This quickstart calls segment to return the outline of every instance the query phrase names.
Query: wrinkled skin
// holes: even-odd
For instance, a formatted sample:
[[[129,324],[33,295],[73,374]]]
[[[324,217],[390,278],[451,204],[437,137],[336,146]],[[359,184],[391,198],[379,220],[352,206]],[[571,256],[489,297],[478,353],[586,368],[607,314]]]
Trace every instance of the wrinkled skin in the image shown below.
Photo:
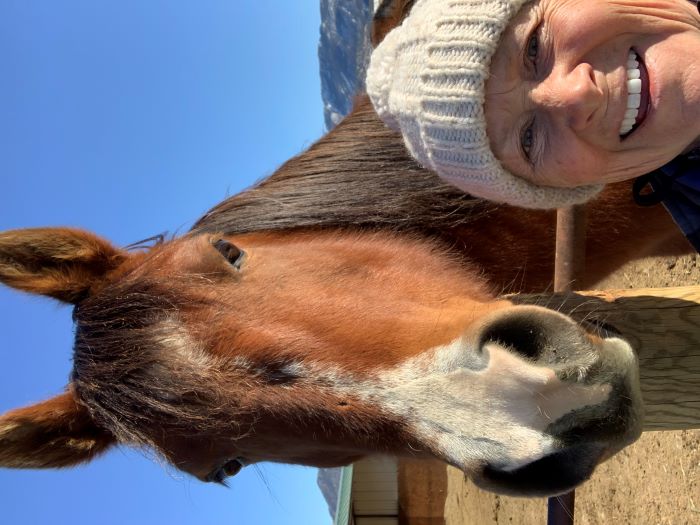
[[[629,179],[653,171],[692,146],[700,135],[700,67],[696,59],[700,54],[700,15],[695,5],[685,0],[624,1],[608,0],[538,0],[526,4],[504,32],[491,64],[491,76],[487,82],[485,110],[490,141],[496,157],[513,173],[541,185],[566,187]],[[648,114],[639,127],[623,138],[619,131],[627,103],[626,63],[630,49],[638,54],[648,73]],[[523,153],[526,130],[531,138],[529,160]]]

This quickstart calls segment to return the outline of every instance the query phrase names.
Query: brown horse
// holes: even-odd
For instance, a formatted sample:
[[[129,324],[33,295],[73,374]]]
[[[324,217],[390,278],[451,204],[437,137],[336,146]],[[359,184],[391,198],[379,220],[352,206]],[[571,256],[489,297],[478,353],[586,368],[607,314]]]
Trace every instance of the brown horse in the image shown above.
[[[538,495],[565,491],[589,477],[597,463],[637,438],[641,427],[635,358],[626,342],[586,330],[562,315],[542,308],[516,306],[494,296],[501,291],[545,289],[551,277],[553,215],[487,204],[451,189],[408,159],[399,137],[383,126],[364,99],[355,112],[324,138],[259,185],[218,205],[201,219],[187,236],[137,252],[123,251],[88,233],[64,229],[17,230],[0,234],[0,280],[16,288],[46,295],[75,305],[76,338],[73,376],[66,392],[48,401],[10,412],[0,418],[0,465],[22,468],[65,466],[89,460],[116,442],[152,447],[177,467],[201,479],[219,481],[248,463],[268,460],[323,466],[344,464],[371,453],[437,457],[463,469],[484,487],[515,494]],[[670,253],[685,248],[663,213],[636,210],[624,185],[616,186],[590,205],[591,249],[589,279],[597,279],[624,260],[645,253]],[[635,225],[645,217],[643,232]]]

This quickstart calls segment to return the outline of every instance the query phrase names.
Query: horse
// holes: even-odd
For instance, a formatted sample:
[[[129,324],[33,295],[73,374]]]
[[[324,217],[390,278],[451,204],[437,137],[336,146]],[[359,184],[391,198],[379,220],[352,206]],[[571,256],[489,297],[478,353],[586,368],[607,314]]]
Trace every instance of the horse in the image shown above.
[[[515,305],[503,292],[543,291],[552,283],[555,213],[521,210],[480,201],[446,185],[411,159],[398,135],[382,125],[365,96],[358,98],[354,111],[330,133],[258,185],[213,207],[184,236],[135,250],[120,249],[94,234],[78,230],[49,228],[10,231],[0,234],[0,282],[73,305],[75,334],[73,370],[66,391],[50,399],[0,415],[0,466],[11,468],[56,468],[88,462],[118,443],[150,448],[182,471],[203,481],[220,483],[250,463],[271,461],[336,467],[372,454],[438,458],[463,470],[482,487],[507,494],[533,496],[563,493],[590,477],[596,465],[636,439],[641,432],[642,410],[634,351],[606,327],[577,321],[544,307]],[[614,184],[588,206],[589,226],[586,286],[635,256],[684,253],[689,249],[662,209],[639,210],[632,201],[629,184]]]

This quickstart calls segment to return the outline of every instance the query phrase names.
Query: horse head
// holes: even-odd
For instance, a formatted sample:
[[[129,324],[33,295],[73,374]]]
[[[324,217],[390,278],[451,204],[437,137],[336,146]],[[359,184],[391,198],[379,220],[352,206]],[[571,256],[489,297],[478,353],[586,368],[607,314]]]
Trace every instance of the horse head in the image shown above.
[[[182,470],[204,481],[220,481],[250,462],[273,461],[319,466],[340,466],[372,453],[438,458],[465,471],[481,486],[507,494],[540,495],[564,492],[588,478],[597,464],[640,436],[641,405],[635,355],[624,340],[584,328],[562,314],[537,306],[518,306],[493,294],[477,269],[441,245],[412,236],[339,230],[236,234],[195,233],[139,251],[124,251],[91,234],[72,229],[29,229],[0,233],[0,282],[74,305],[75,339],[73,369],[67,391],[48,401],[8,412],[0,418],[0,466],[19,468],[63,467],[90,460],[117,442],[151,448]]]

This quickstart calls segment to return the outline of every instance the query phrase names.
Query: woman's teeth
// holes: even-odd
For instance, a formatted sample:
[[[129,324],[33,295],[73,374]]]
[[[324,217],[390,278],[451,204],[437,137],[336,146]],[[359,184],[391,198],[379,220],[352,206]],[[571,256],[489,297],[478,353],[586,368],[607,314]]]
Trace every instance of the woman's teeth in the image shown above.
[[[626,66],[627,90],[627,107],[620,128],[619,135],[622,136],[630,132],[635,124],[635,120],[638,114],[641,100],[641,90],[642,84],[638,58],[637,54],[633,51],[630,51]]]

